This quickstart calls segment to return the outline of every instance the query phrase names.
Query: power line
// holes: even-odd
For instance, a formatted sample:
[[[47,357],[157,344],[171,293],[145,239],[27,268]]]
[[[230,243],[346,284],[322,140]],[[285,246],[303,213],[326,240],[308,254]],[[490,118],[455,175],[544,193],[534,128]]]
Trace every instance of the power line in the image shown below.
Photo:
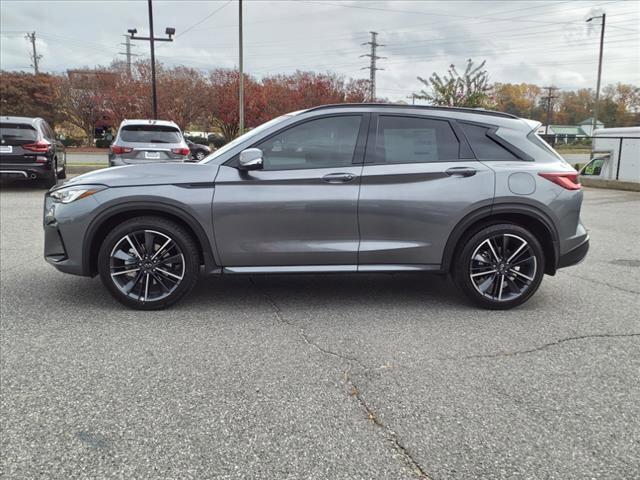
[[[378,33],[374,31],[370,31],[371,39],[369,42],[362,43],[362,45],[370,45],[371,49],[371,53],[367,54],[360,55],[360,57],[370,57],[370,67],[364,67],[361,69],[368,69],[370,73],[369,88],[370,86],[370,101],[375,101],[376,97],[376,71],[381,70],[385,70],[381,68],[377,68],[377,59],[385,59],[386,57],[377,56],[377,47],[384,46],[386,45],[377,43],[377,40],[376,40]]]

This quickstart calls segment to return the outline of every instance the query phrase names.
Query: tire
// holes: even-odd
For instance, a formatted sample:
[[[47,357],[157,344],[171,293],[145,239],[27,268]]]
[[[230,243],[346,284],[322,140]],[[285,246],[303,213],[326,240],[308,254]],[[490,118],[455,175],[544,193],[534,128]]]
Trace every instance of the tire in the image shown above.
[[[195,152],[194,159],[198,161],[200,161],[206,157],[206,152],[203,151],[203,150],[199,150]]]
[[[523,304],[536,292],[543,278],[545,261],[544,252],[537,238],[525,228],[512,224],[497,224],[487,226],[468,235],[461,241],[453,271],[454,280],[463,293],[475,304],[486,309],[505,310]]]
[[[66,179],[66,162],[65,165],[61,171],[57,173],[57,178],[60,179]]]
[[[47,174],[47,175],[40,180],[40,182],[43,188],[49,189],[57,184],[57,178],[58,180],[57,171],[57,163],[54,159],[51,170]]]
[[[106,237],[100,248],[98,256],[98,270],[103,283],[109,291],[118,301],[131,308],[142,310],[156,310],[165,308],[175,303],[191,291],[198,279],[200,263],[200,256],[198,247],[192,236],[182,227],[176,223],[160,217],[144,216],[125,221],[113,229]]]

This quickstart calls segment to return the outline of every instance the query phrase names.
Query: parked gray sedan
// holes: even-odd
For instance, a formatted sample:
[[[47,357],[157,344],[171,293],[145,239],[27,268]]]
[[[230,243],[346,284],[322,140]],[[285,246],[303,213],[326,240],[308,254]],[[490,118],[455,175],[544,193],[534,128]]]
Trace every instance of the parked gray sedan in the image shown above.
[[[125,120],[121,123],[116,137],[110,148],[109,159],[109,166],[115,166],[133,164],[164,162],[181,162],[188,161],[190,156],[190,150],[179,128],[174,122],[158,120]]]
[[[44,201],[45,259],[61,271],[88,276],[99,274],[107,289],[122,303],[138,309],[160,309],[177,301],[195,285],[201,267],[208,272],[233,274],[355,272],[382,272],[451,273],[462,291],[477,304],[487,308],[506,309],[521,304],[535,293],[544,275],[581,261],[588,251],[588,236],[580,220],[582,194],[577,172],[535,134],[539,123],[496,112],[468,109],[386,105],[347,104],[317,107],[276,118],[231,142],[197,164],[157,164],[117,167],[82,175],[49,192]]]

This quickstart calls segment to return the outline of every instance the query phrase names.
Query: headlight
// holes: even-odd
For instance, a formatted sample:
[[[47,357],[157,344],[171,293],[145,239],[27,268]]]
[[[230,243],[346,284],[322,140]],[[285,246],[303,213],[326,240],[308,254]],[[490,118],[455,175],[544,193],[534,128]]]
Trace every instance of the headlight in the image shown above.
[[[64,187],[54,191],[49,194],[55,202],[66,204],[92,195],[106,188],[105,186],[99,185],[80,185],[74,186]]]

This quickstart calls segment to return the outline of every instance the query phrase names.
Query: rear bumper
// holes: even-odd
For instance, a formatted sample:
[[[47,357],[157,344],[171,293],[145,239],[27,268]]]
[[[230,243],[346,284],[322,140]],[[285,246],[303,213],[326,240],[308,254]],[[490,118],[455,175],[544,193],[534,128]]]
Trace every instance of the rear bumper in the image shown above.
[[[3,178],[28,179],[36,179],[46,177],[51,174],[51,168],[49,164],[45,163],[25,163],[23,164],[0,164],[0,174]]]
[[[558,268],[562,268],[572,266],[578,264],[583,261],[586,256],[589,249],[589,237],[586,237],[585,241],[570,251],[560,256],[558,263]]]

